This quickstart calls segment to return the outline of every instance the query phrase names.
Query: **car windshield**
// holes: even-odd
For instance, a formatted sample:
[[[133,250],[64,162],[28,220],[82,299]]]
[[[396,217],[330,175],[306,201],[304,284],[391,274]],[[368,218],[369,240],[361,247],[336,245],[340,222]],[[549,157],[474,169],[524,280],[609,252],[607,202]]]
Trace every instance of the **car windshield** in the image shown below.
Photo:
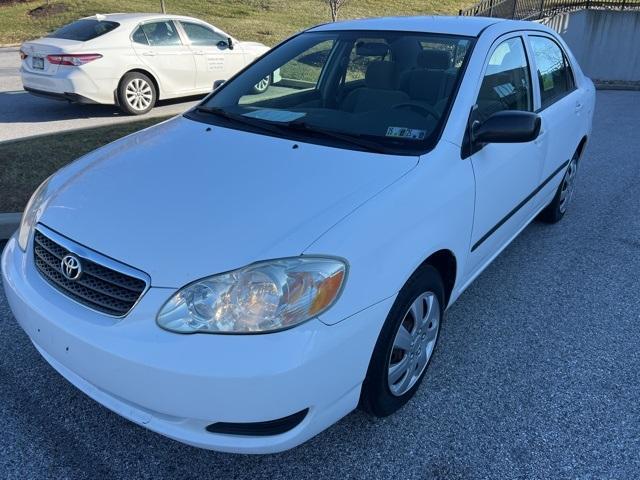
[[[82,19],[62,27],[47,36],[50,38],[73,40],[84,42],[98,37],[113,30],[120,25],[119,23],[111,21],[103,21],[95,19]]]
[[[188,116],[205,121],[208,115],[237,128],[257,129],[275,136],[301,136],[317,143],[338,142],[358,149],[386,151],[396,153],[423,152],[434,147],[445,120],[472,43],[470,37],[410,32],[368,31],[327,31],[301,33],[265,55],[228,83],[223,85]]]

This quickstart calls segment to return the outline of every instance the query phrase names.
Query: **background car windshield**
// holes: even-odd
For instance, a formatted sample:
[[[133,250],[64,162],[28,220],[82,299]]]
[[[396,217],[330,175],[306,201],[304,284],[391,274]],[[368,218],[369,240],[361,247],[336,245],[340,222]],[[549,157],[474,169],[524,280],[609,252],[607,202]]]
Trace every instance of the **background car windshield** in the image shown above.
[[[357,137],[366,137],[384,146],[425,150],[431,148],[438,137],[471,45],[471,40],[465,37],[407,32],[355,31],[304,33],[287,42],[259,60],[206,101],[204,106],[216,108],[257,121],[287,126],[303,123],[308,131],[321,130]],[[269,75],[272,85],[258,94],[254,86]]]
[[[120,25],[119,23],[110,21],[101,21],[94,19],[82,19],[62,27],[47,36],[50,38],[54,38],[81,41],[84,42],[98,37],[113,30]]]

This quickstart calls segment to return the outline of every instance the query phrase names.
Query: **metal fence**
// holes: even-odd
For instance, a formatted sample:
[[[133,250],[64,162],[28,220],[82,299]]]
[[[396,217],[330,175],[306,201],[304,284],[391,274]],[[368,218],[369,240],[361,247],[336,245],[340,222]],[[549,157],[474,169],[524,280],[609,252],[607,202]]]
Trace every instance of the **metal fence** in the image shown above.
[[[459,11],[460,16],[480,16],[524,20],[535,20],[551,16],[558,13],[586,9],[629,10],[640,10],[640,0],[483,0],[471,7]]]

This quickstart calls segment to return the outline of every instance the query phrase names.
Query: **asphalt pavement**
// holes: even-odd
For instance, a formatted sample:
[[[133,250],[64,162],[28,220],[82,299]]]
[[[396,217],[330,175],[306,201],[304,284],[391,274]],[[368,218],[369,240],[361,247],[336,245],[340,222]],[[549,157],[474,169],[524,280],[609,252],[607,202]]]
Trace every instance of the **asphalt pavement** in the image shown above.
[[[175,115],[182,113],[195,104],[201,97],[163,101],[159,102],[158,106],[145,115],[134,117],[124,114],[116,106],[71,104],[65,101],[54,100],[35,96],[23,90],[19,72],[20,60],[17,48],[0,48],[0,141],[13,140],[32,136],[82,128],[94,127],[146,118]]]
[[[506,249],[449,310],[428,375],[415,398],[394,416],[377,420],[357,411],[304,445],[283,454],[263,456],[230,455],[191,448],[145,430],[108,411],[71,386],[41,358],[13,318],[1,293],[0,299],[0,479],[77,479],[246,478],[255,479],[378,478],[401,479],[636,479],[640,477],[640,142],[637,132],[640,121],[640,92],[598,91],[594,133],[580,167],[578,188],[565,218],[558,225],[532,224]]]

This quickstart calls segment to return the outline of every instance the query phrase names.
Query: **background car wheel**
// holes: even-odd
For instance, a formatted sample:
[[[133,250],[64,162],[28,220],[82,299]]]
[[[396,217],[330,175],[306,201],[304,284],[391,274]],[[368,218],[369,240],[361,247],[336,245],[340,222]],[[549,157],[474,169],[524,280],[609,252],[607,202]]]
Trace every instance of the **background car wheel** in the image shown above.
[[[259,94],[265,92],[269,87],[271,83],[271,76],[269,75],[265,77],[253,87],[252,92],[252,93],[257,94]]]
[[[140,115],[146,113],[152,109],[155,104],[157,97],[157,93],[154,84],[148,76],[138,72],[130,72],[123,76],[118,89],[118,98],[121,109],[126,113],[134,115]]]
[[[577,154],[570,162],[566,170],[563,178],[552,201],[539,215],[539,219],[547,223],[556,223],[562,219],[566,211],[575,189],[576,179],[578,164]]]
[[[387,416],[401,408],[416,392],[425,374],[437,342],[444,309],[444,289],[442,280],[436,269],[428,265],[418,270],[403,287],[395,301],[378,338],[363,385],[360,402],[360,408],[376,416]]]

